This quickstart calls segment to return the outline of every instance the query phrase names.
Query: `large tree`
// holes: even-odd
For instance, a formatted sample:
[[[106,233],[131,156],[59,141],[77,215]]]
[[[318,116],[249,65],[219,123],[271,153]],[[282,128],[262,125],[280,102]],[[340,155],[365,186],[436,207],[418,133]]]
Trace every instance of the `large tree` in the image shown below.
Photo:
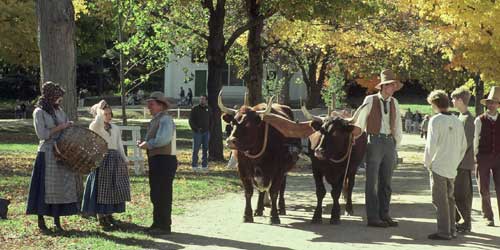
[[[211,136],[209,148],[209,159],[214,160],[223,160],[222,127],[220,118],[221,114],[217,104],[218,94],[222,87],[223,73],[225,69],[227,56],[236,40],[246,31],[257,23],[244,19],[245,10],[240,0],[205,0],[201,1],[183,0],[169,0],[160,2],[145,2],[142,9],[143,22],[148,22],[152,28],[149,32],[163,34],[162,37],[174,45],[176,54],[190,54],[202,50],[208,65],[207,89],[208,103],[213,111],[213,125],[210,130]]]
[[[40,54],[40,71],[41,83],[48,81],[56,82],[66,89],[66,93],[63,102],[63,107],[70,120],[77,120],[76,70],[75,31],[75,11],[71,0],[37,0],[36,9],[38,24],[38,39]]]
[[[484,82],[487,86],[498,85],[500,81],[500,60],[498,60],[500,53],[500,33],[498,29],[500,26],[500,20],[496,17],[500,15],[500,4],[496,0],[484,1],[479,1],[457,0],[452,3],[448,1],[403,0],[402,0],[395,2],[402,11],[420,16],[422,20],[430,25],[437,33],[432,39],[439,41],[445,45],[441,49],[441,53],[451,62],[449,67],[458,70],[466,70],[476,75],[474,76],[476,98],[476,113],[482,113],[482,106],[479,101],[483,96]]]

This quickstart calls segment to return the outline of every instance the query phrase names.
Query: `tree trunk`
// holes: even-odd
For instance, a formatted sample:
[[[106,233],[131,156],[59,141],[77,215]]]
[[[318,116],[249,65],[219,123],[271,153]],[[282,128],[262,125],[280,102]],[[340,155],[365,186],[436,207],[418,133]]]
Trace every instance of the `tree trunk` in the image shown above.
[[[280,92],[280,98],[279,96],[280,103],[286,105],[290,106],[290,82],[294,74],[288,71],[282,71],[281,77],[284,81],[282,88]]]
[[[484,96],[484,82],[481,80],[480,75],[481,74],[477,74],[475,77],[475,90],[476,94],[475,99],[475,110],[476,114],[474,115],[478,116],[482,114],[484,110],[484,108],[480,101]]]
[[[98,62],[98,78],[97,89],[98,95],[102,95],[103,91],[103,85],[104,67],[104,63],[102,57],[99,57]]]
[[[308,85],[308,89],[310,89],[310,91],[308,91],[308,97],[306,107],[309,108],[315,108],[319,106],[322,102],[321,95],[321,89],[322,89],[321,85],[319,85],[317,81],[313,81],[309,87]]]
[[[306,107],[309,108],[316,108],[321,102],[321,91],[322,83],[319,83],[316,75],[318,66],[316,62],[310,62],[309,64],[307,73],[307,77],[303,77],[304,83],[306,84],[307,90],[307,100]]]
[[[253,0],[246,0],[247,14],[249,23],[254,23],[249,30],[247,45],[248,51],[248,56],[249,70],[246,84],[249,92],[248,97],[250,105],[255,105],[262,102],[263,61],[263,51],[261,43],[261,36],[264,25],[264,16],[260,13],[261,3],[262,2]]]
[[[125,88],[124,77],[124,57],[123,52],[121,49],[119,52],[119,78],[120,82],[121,98],[122,120],[122,124],[123,126],[127,126],[127,119],[126,110],[127,100]],[[121,44],[123,41],[122,18],[122,15],[120,10],[121,4],[122,3],[118,2],[118,39]]]
[[[216,161],[224,160],[223,152],[222,135],[221,112],[218,106],[218,95],[222,87],[222,74],[226,55],[224,48],[225,39],[224,38],[224,24],[225,12],[224,5],[218,6],[210,16],[208,26],[209,24],[209,36],[206,54],[208,65],[207,88],[208,103],[212,110],[212,125],[210,129],[209,152],[209,160]]]
[[[41,83],[52,81],[60,84],[66,91],[62,105],[65,112],[70,120],[77,120],[77,105],[76,80],[76,70],[75,31],[74,8],[71,0],[38,0],[36,3],[38,26],[38,38],[40,53],[40,73]]]

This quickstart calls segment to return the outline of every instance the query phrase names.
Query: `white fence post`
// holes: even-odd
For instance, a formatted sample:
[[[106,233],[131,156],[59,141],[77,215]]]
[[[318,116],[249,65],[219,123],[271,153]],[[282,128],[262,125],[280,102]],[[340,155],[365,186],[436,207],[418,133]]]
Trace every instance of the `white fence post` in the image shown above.
[[[139,175],[144,174],[144,158],[142,154],[142,150],[136,146],[136,142],[141,139],[140,128],[139,126],[119,126],[122,131],[131,131],[132,135],[132,140],[128,141],[124,139],[123,144],[126,146],[132,146],[133,148],[133,156],[128,156],[129,160],[134,162],[134,171],[136,175]]]

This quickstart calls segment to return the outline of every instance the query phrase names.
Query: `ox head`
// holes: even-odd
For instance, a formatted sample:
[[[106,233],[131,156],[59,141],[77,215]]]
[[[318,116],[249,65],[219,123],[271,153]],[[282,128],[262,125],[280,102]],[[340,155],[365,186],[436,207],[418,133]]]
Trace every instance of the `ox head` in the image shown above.
[[[267,139],[269,143],[276,143],[278,138],[276,133],[271,134],[266,132],[272,127],[281,133],[284,137],[297,138],[305,138],[312,134],[314,131],[311,127],[309,122],[304,122],[300,123],[292,121],[284,116],[271,113],[273,106],[273,97],[270,98],[267,104],[260,104],[253,107],[245,105],[238,110],[231,109],[224,106],[221,98],[222,92],[219,93],[218,105],[223,113],[223,118],[225,122],[232,124],[233,128],[232,132],[226,142],[229,147],[242,153],[247,157],[255,159],[260,157],[261,153],[266,152]],[[270,188],[271,184],[272,173],[277,171],[271,166],[252,164],[253,170],[253,181],[255,185],[260,191],[264,191]],[[239,166],[250,164],[248,161],[240,162]],[[283,107],[275,103],[274,108],[278,110]]]
[[[238,110],[227,108],[222,102],[222,91],[220,91],[218,99],[218,105],[223,113],[222,117],[225,122],[231,124],[233,128],[231,135],[227,138],[226,143],[229,148],[238,150],[244,152],[256,151],[262,147],[262,133],[265,127],[263,120],[265,116],[270,114],[272,106],[272,96],[267,104],[260,104],[253,107],[246,105],[247,102]]]
[[[321,160],[330,159],[341,159],[349,153],[348,151],[354,138],[360,133],[359,128],[355,127],[353,124],[357,118],[360,109],[358,109],[352,118],[345,118],[345,114],[335,112],[331,112],[325,117],[314,116],[310,114],[308,110],[302,105],[302,111],[306,117],[311,121],[310,126],[317,132],[310,136],[311,146],[311,150],[313,150],[315,157]]]

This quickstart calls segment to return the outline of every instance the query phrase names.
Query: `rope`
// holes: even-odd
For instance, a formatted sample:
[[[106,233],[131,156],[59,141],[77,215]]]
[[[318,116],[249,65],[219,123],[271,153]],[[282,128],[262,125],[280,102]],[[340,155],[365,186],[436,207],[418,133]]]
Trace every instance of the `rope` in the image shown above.
[[[267,123],[265,123],[265,129],[264,140],[262,148],[258,154],[254,155],[252,155],[246,151],[244,153],[245,156],[249,158],[254,159],[261,157],[262,155],[265,151],[267,147],[268,136],[269,124]]]
[[[351,132],[350,141],[351,141],[350,144],[348,152],[348,158],[346,167],[343,180],[342,185],[345,185],[346,184],[347,174],[349,168],[350,162],[353,143],[352,133]]]
[[[346,160],[347,156],[350,159],[351,152],[353,144],[353,140],[352,136],[353,136],[351,132],[349,139],[350,140],[347,152],[346,153],[343,157],[337,160],[329,158],[328,160],[329,160],[334,163],[340,163]]]

